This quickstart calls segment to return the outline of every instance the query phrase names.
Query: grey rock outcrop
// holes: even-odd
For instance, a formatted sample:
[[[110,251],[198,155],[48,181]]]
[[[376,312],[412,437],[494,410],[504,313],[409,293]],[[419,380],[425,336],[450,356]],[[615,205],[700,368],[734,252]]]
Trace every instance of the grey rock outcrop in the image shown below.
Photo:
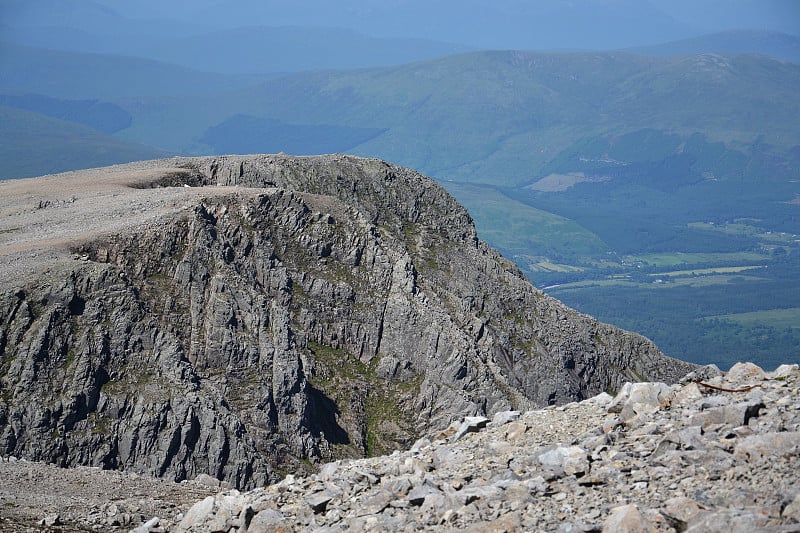
[[[0,253],[0,453],[69,466],[90,465],[141,472],[181,480],[207,474],[241,489],[279,480],[283,473],[309,471],[316,462],[381,453],[410,446],[419,436],[445,429],[462,414],[484,416],[583,399],[633,380],[675,381],[695,367],[663,356],[650,341],[578,314],[532,287],[511,263],[478,239],[468,213],[432,181],[412,171],[380,161],[343,156],[252,156],[164,160],[79,173],[48,181],[25,180],[3,187]],[[58,196],[79,181],[90,189],[59,203]],[[11,202],[49,196],[31,207]],[[43,183],[60,189],[43,191]]]

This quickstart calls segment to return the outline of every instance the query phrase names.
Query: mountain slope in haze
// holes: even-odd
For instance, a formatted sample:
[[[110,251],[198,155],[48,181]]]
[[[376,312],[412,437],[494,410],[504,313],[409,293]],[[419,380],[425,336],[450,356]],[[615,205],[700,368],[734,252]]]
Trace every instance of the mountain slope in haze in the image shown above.
[[[307,152],[322,153],[344,152],[381,134],[385,130],[320,124],[312,125],[290,125],[274,119],[264,119],[236,114],[222,123],[206,131],[200,141],[214,146],[221,151],[244,154],[261,152],[270,153],[284,152],[295,153],[303,153]]]
[[[134,7],[113,0],[97,1],[8,0],[3,19],[4,29],[18,43],[85,51],[127,53],[148,51],[137,45],[135,37],[154,44],[150,50],[164,54],[172,36],[182,39],[213,38],[214,33],[247,33],[247,27],[295,27],[314,41],[326,34],[335,38],[329,44],[332,50],[351,50],[354,42],[341,31],[357,32],[371,38],[375,51],[357,51],[357,55],[378,56],[374,52],[390,43],[389,39],[408,48],[428,49],[422,57],[432,57],[431,51],[443,43],[456,43],[463,49],[611,49],[656,43],[691,36],[693,30],[645,1],[623,0],[592,0],[533,2],[506,0],[489,3],[480,0],[424,2],[420,0],[397,2],[350,1],[333,4],[318,0],[303,0],[294,2],[232,1],[202,3],[167,5],[139,4]],[[313,60],[314,46],[303,54],[299,46],[294,54],[301,60],[295,71]],[[240,55],[249,56],[247,45],[254,42],[247,37],[241,44],[221,43],[224,48],[234,47]],[[58,42],[54,37],[71,35],[75,41]],[[410,56],[395,48],[391,55]],[[146,55],[153,59],[161,59],[160,55]],[[233,55],[229,61],[241,65]],[[343,37],[352,42],[337,43]],[[202,58],[186,58],[194,63]],[[199,69],[210,70],[204,63]]]
[[[321,27],[284,27],[249,26],[227,30],[221,30],[175,39],[164,39],[154,47],[136,49],[136,54],[200,70],[224,73],[281,73],[313,70],[359,68],[385,66],[423,60],[467,51],[470,47],[420,39],[393,39],[372,37],[350,30]]]
[[[261,75],[333,68],[360,68],[406,63],[471,50],[470,46],[417,38],[387,38],[379,31],[374,35],[364,34],[361,28],[344,29],[323,24],[278,25],[272,16],[257,17],[253,14],[237,19],[232,26],[222,24],[220,14],[206,17],[192,16],[185,10],[176,18],[129,18],[96,2],[33,0],[25,2],[12,1],[5,9],[0,24],[4,41],[21,46],[49,49],[64,52],[98,53],[121,56],[133,56],[152,61],[165,62],[204,72],[250,75],[256,73]]]
[[[7,46],[3,48],[1,86],[14,91],[85,99],[101,97],[121,106],[134,117],[131,127],[120,133],[121,138],[178,152],[226,152],[253,136],[247,130],[227,138],[225,147],[202,142],[207,131],[238,115],[279,121],[291,128],[322,125],[383,130],[382,134],[347,150],[392,159],[443,179],[517,186],[545,176],[544,170],[564,171],[553,164],[597,135],[607,137],[648,128],[689,137],[699,132],[711,143],[723,141],[747,159],[754,158],[749,146],[757,139],[774,157],[786,159],[785,151],[800,143],[796,122],[800,114],[794,94],[800,83],[797,66],[761,57],[700,55],[683,58],[650,58],[621,53],[546,54],[519,52],[491,52],[462,55],[392,68],[300,74],[264,82],[256,88],[223,92],[226,87],[245,87],[252,79],[223,77],[176,69],[167,65],[109,56],[61,53]],[[316,146],[292,148],[299,153],[317,153]],[[701,171],[715,172],[713,165]]]
[[[695,366],[663,356],[648,339],[596,322],[536,290],[512,264],[478,239],[467,211],[430,179],[382,161],[345,156],[291,157],[278,155],[160,160],[0,184],[0,237],[0,453],[68,466],[93,465],[183,480],[205,473],[238,487],[252,487],[307,468],[308,462],[383,453],[410,444],[422,434],[445,428],[459,417],[565,402],[620,388],[626,380],[677,380]]]
[[[730,2],[719,0],[648,0],[632,1],[606,0],[552,0],[536,2],[521,0],[497,0],[493,2],[478,0],[398,1],[344,0],[335,4],[322,0],[300,0],[293,2],[242,0],[196,0],[190,13],[179,3],[143,0],[133,3],[122,0],[97,0],[129,18],[193,19],[195,23],[210,21],[226,29],[241,26],[242,22],[286,26],[326,26],[352,29],[372,36],[407,37],[449,41],[484,49],[607,49],[657,43],[709,33],[742,28],[760,28],[800,35],[798,9],[794,0],[738,0],[733,9]]]
[[[3,163],[0,169],[0,180],[43,175],[93,166],[123,163],[168,155],[164,151],[123,141],[81,124],[52,118],[42,114],[0,105],[0,159]]]
[[[800,143],[800,133],[796,127],[800,106],[793,96],[800,83],[800,67],[763,57],[703,55],[677,58],[654,58],[622,53],[588,53],[554,54],[519,52],[483,52],[384,69],[301,74],[268,81],[257,87],[219,98],[189,118],[197,128],[214,126],[235,112],[300,125],[325,124],[386,129],[385,133],[353,149],[357,153],[386,156],[443,179],[520,186],[542,174],[563,153],[597,135],[610,136],[648,128],[689,136],[699,133],[712,142],[724,141],[740,152],[757,139],[784,151]],[[130,138],[142,139],[158,132],[146,126],[149,119],[143,116]],[[166,113],[189,115],[191,102]],[[185,146],[190,139],[172,140]]]
[[[3,39],[17,45],[83,53],[96,53],[128,56],[173,64],[188,69],[225,74],[246,75],[273,75],[282,73],[324,69],[362,68],[400,64],[464,52],[473,49],[468,46],[421,39],[413,39],[372,37],[349,30],[321,27],[290,27],[250,26],[231,29],[199,28],[176,35],[169,23],[161,30],[148,26],[146,30],[130,29],[121,35],[108,28],[101,34],[88,33],[73,27],[4,28]]]
[[[744,53],[753,53],[767,55],[771,57],[800,64],[800,36],[785,33],[763,30],[729,30],[729,31],[700,36],[677,41],[642,47],[635,48],[631,50],[645,55],[668,56],[677,56],[694,55],[706,53],[733,54]]]
[[[501,0],[489,3],[479,0],[445,0],[432,3],[421,0],[408,0],[401,2],[348,1],[331,4],[322,0],[311,0],[293,3],[225,0],[201,12],[207,18],[224,20],[229,24],[252,17],[274,19],[278,24],[297,25],[301,20],[306,24],[365,29],[387,36],[435,39],[487,49],[610,49],[624,47],[626,43],[654,43],[687,36],[691,30],[646,1],[622,0],[591,0],[532,2],[516,0]]]
[[[71,122],[76,122],[110,134],[117,132],[130,126],[132,119],[131,115],[115,104],[94,100],[65,100],[35,94],[13,95],[0,95],[0,105],[41,113],[50,117]]]
[[[211,93],[238,88],[252,83],[252,79],[245,76],[221,76],[217,74],[205,73],[153,60],[107,54],[95,54],[52,50],[17,45],[9,42],[0,42],[0,90],[7,93],[34,93],[62,99],[99,99],[110,101],[163,97],[171,95],[178,97]]]
[[[800,36],[800,6],[793,0],[738,0],[734,3],[727,0],[649,0],[652,5],[673,18],[694,28],[701,28],[704,34],[746,28],[761,28]]]

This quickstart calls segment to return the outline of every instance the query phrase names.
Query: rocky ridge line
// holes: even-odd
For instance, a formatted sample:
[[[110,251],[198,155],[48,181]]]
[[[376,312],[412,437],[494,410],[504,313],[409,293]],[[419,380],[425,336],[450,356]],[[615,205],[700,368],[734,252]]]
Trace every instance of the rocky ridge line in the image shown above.
[[[524,412],[500,412],[492,418],[468,417],[437,436],[421,439],[408,450],[382,457],[323,464],[319,473],[306,477],[290,475],[276,484],[245,493],[233,490],[207,497],[171,521],[164,521],[149,531],[263,533],[281,531],[417,531],[424,530],[610,532],[800,531],[800,371],[797,365],[785,365],[767,374],[753,364],[737,364],[725,375],[694,374],[685,385],[668,386],[662,383],[627,383],[615,398],[604,393],[582,402]],[[705,376],[702,382],[690,381]]]

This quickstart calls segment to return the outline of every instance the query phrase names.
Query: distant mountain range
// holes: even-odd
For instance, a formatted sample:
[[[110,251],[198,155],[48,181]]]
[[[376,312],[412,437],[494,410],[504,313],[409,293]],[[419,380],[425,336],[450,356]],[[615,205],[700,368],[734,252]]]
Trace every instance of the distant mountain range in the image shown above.
[[[658,0],[584,0],[531,2],[520,0],[440,0],[434,3],[421,0],[384,1],[350,0],[333,3],[323,0],[300,0],[293,2],[242,0],[212,0],[191,2],[191,9],[184,2],[123,2],[116,0],[5,0],[0,13],[0,30],[5,41],[48,49],[136,56],[178,64],[198,70],[240,74],[293,72],[324,68],[361,68],[405,63],[478,49],[561,50],[605,50],[652,46],[684,39],[704,39],[701,35],[747,27],[800,36],[800,10],[783,0],[737,0],[735,9],[717,0],[689,3]],[[727,49],[702,51],[760,51],[736,46]]]
[[[800,303],[791,294],[800,294],[794,262],[799,257],[797,203],[800,192],[800,65],[788,60],[795,37],[772,33],[738,32],[664,45],[649,52],[538,52],[508,51],[473,52],[378,68],[300,72],[288,75],[219,74],[148,59],[109,54],[56,51],[7,43],[0,46],[0,100],[5,104],[3,177],[21,177],[174,153],[192,154],[275,152],[302,154],[340,152],[381,157],[419,170],[438,179],[470,209],[482,234],[516,262],[536,284],[552,288],[555,295],[604,319],[651,336],[670,354],[701,362],[770,357],[779,362],[800,340]],[[178,26],[172,42],[188,44],[193,37]],[[689,276],[696,270],[714,279],[674,281],[675,276]],[[300,40],[287,39],[286,58],[299,51]],[[243,43],[271,38],[254,29]],[[652,290],[657,279],[663,283],[656,307]],[[169,52],[190,58],[191,44]],[[728,49],[755,51],[762,54],[725,54]],[[329,58],[334,56],[339,42],[332,40]],[[788,323],[789,333],[774,326]],[[705,52],[680,56],[682,50]],[[626,305],[615,305],[625,293]]]

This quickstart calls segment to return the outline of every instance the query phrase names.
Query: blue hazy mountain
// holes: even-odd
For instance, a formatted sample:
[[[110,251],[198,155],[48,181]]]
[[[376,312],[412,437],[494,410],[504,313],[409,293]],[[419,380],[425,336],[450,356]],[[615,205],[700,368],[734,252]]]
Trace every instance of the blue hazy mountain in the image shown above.
[[[722,32],[649,46],[630,49],[642,54],[664,56],[693,55],[707,53],[721,53],[725,54],[748,53],[757,53],[800,64],[800,36],[779,32],[763,30],[730,30]]]

